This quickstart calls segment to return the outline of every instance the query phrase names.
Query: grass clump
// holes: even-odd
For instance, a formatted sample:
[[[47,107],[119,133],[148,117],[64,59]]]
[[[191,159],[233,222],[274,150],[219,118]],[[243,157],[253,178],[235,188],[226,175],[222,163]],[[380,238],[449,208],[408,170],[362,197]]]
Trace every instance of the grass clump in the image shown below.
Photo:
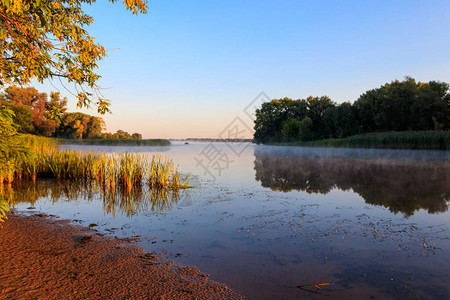
[[[181,180],[180,175],[172,160],[167,157],[156,154],[149,157],[145,154],[130,153],[116,154],[109,154],[94,152],[60,151],[53,151],[36,155],[35,159],[24,161],[14,176],[17,178],[29,178],[33,180],[40,177],[45,178],[67,179],[88,182],[94,182],[98,183],[105,188],[114,188],[118,185],[128,190],[146,183],[152,188],[161,189],[177,189],[188,188],[187,180]]]

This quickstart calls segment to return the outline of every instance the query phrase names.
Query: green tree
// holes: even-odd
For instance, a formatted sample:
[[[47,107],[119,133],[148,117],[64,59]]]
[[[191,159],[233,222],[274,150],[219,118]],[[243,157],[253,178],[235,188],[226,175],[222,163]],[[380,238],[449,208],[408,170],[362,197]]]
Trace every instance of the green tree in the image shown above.
[[[348,102],[344,102],[335,108],[335,124],[336,130],[335,137],[342,138],[350,136],[359,133],[359,123],[357,117],[357,110],[352,104]]]
[[[301,141],[308,141],[312,139],[312,134],[313,134],[311,129],[313,126],[313,122],[311,118],[307,117],[306,117],[301,121],[300,126],[300,137]]]
[[[281,99],[274,99],[270,102],[263,103],[260,109],[256,109],[256,116],[254,129],[255,129],[254,137],[257,142],[268,142],[279,141],[283,139],[281,132],[284,122],[289,119],[295,119],[300,120],[306,116],[308,112],[307,102],[304,100],[294,100],[286,97]]]
[[[115,139],[132,139],[132,137],[128,132],[118,129],[120,130],[116,130],[118,131],[112,135],[112,138]]]
[[[283,124],[281,131],[282,135],[284,141],[294,141],[299,139],[300,137],[301,127],[301,123],[299,120],[290,118],[292,119],[290,119],[286,120]]]
[[[92,4],[96,0],[0,0],[0,85],[27,84],[33,79],[43,82],[44,80],[63,77],[80,88],[77,95],[79,107],[88,107],[94,104],[100,113],[108,112],[109,102],[99,93],[97,82],[100,76],[93,71],[98,67],[98,62],[107,55],[103,46],[96,44],[85,28],[93,23],[93,18],[83,11],[83,6]],[[147,12],[147,0],[122,0],[126,7],[134,14]],[[108,0],[113,3],[118,0]]]
[[[3,105],[5,106],[5,107],[13,112],[13,122],[17,127],[17,131],[20,133],[32,134],[35,133],[35,129],[33,123],[33,117],[31,111],[28,107],[24,106],[17,106],[7,103]]]
[[[15,172],[19,164],[15,162],[28,158],[32,154],[29,150],[22,146],[17,129],[17,125],[13,122],[14,116],[13,111],[2,105],[0,108],[0,184],[1,186],[6,179],[6,182],[12,182],[14,172]]]
[[[311,119],[312,123],[311,133],[315,139],[323,138],[327,138],[327,130],[325,126],[322,121],[322,117],[323,117],[327,109],[331,107],[335,107],[337,105],[327,96],[315,97],[310,96],[306,100],[308,104],[308,117]]]

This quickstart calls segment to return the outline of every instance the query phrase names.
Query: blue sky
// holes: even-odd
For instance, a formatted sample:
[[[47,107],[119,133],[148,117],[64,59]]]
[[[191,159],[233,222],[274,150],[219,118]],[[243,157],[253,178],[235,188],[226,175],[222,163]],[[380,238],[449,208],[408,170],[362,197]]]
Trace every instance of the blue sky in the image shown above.
[[[104,94],[111,100],[113,114],[104,117],[109,131],[123,129],[132,132],[141,132],[145,138],[216,137],[235,117],[243,115],[243,110],[262,90],[272,98],[290,97],[295,99],[310,96],[329,95],[335,102],[354,101],[365,91],[408,75],[420,81],[438,80],[450,83],[450,21],[450,1],[279,1],[239,1],[151,0],[148,14],[135,16],[125,10],[123,5],[99,1],[85,10],[94,17],[94,23],[88,30],[106,49],[112,49],[101,63],[98,71],[103,77],[99,85],[105,88]],[[69,99],[71,110],[75,110],[75,98],[62,91]],[[55,90],[51,85],[37,86],[42,91]]]

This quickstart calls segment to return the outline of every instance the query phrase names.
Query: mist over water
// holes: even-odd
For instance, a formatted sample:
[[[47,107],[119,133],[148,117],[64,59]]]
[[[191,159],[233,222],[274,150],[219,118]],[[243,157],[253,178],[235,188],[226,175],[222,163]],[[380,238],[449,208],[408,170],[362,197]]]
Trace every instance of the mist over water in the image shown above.
[[[345,191],[350,190],[361,196],[366,203],[388,207],[394,213],[401,212],[406,216],[410,216],[417,210],[423,209],[430,213],[444,212],[448,210],[448,204],[450,193],[450,163],[447,151],[424,151],[341,149],[300,148],[294,147],[279,149],[271,147],[256,147],[255,152],[255,178],[264,187],[287,192],[294,190],[325,194],[336,188]]]
[[[161,153],[169,156],[178,164],[181,172],[191,176],[191,184],[197,187],[176,195],[154,195],[134,193],[130,196],[105,194],[91,186],[82,186],[61,182],[41,181],[35,186],[22,184],[11,189],[10,198],[17,208],[30,213],[41,211],[85,225],[96,224],[95,229],[114,236],[140,238],[139,243],[148,251],[161,253],[178,262],[196,266],[216,280],[222,281],[252,299],[312,299],[324,296],[299,289],[299,285],[323,283],[335,283],[323,287],[319,292],[340,299],[365,299],[369,298],[398,299],[448,298],[450,294],[450,261],[450,214],[448,210],[450,190],[450,151],[419,151],[282,147],[249,145],[238,155],[230,150],[230,144],[214,143],[216,148],[229,156],[230,164],[214,179],[201,168],[195,159],[207,147],[208,143],[191,143],[190,145],[176,144],[170,147],[64,146],[71,149],[110,152],[132,152]]]

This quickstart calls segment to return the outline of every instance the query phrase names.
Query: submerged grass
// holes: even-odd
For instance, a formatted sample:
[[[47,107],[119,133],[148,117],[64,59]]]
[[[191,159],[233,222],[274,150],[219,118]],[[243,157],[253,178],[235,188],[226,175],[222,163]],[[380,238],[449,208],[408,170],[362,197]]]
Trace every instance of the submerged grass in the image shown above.
[[[291,145],[315,147],[334,147],[357,148],[379,148],[402,149],[423,149],[450,150],[450,131],[406,131],[402,132],[393,132],[371,133],[360,135],[356,135],[341,139],[327,139],[315,141],[303,142],[277,143],[277,145]]]

